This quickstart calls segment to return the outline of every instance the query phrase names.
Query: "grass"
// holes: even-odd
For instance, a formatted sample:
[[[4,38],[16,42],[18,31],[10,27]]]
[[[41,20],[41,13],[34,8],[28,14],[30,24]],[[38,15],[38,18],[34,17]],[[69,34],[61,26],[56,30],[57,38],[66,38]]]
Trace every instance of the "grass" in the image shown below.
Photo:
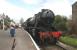
[[[64,43],[72,46],[77,47],[77,39],[76,38],[72,38],[68,36],[62,36],[60,39],[60,41]]]

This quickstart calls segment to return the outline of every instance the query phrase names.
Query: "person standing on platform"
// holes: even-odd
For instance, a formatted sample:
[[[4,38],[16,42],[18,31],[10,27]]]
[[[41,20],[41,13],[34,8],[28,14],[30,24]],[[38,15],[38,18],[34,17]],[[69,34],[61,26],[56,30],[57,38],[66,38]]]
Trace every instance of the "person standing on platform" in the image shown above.
[[[10,30],[11,37],[14,37],[16,32],[15,30],[15,26],[11,25]]]

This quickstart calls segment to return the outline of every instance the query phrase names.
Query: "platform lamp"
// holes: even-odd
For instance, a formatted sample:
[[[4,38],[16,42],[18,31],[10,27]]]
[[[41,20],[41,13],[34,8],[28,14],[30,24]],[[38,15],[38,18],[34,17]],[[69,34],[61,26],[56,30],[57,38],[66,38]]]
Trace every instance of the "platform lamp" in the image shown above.
[[[4,25],[4,19],[5,17],[4,12],[1,17],[2,19],[3,29],[3,31],[5,26]]]

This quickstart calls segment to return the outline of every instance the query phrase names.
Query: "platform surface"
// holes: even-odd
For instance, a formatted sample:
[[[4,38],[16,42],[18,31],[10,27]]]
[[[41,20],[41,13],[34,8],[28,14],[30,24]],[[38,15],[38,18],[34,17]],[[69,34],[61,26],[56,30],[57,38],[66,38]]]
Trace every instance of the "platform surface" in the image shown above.
[[[16,44],[16,45],[14,49],[15,50],[36,50],[36,48],[32,41],[30,37],[26,31],[22,29],[16,29],[16,35],[15,36],[13,39],[10,35],[9,30],[6,31],[0,30],[0,50],[11,50],[12,47],[14,38],[17,40],[15,42]]]

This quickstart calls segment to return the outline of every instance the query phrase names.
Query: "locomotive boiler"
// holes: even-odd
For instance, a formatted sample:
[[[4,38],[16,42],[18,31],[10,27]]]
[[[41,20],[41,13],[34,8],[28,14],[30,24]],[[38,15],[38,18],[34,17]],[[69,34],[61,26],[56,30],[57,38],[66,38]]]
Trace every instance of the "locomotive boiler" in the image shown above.
[[[45,44],[56,44],[57,41],[61,35],[61,31],[60,33],[55,27],[54,25],[53,27],[53,23],[55,19],[55,15],[54,15],[53,11],[52,11],[48,9],[42,9],[41,12],[38,13],[33,16],[35,17],[32,17],[26,20],[24,27],[24,29],[28,31],[38,45]]]

